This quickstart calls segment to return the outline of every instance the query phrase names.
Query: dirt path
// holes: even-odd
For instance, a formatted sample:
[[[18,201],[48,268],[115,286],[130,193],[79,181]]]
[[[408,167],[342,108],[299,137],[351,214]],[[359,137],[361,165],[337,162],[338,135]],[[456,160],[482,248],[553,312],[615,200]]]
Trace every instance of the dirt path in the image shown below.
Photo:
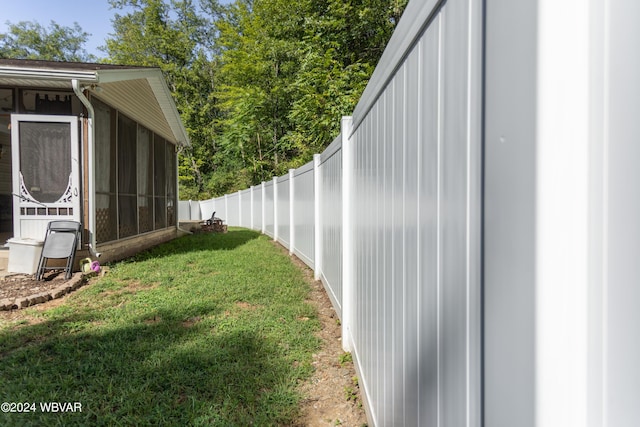
[[[301,388],[307,399],[303,400],[301,426],[317,427],[334,426],[363,427],[367,425],[367,419],[360,400],[360,390],[357,384],[356,374],[353,364],[342,349],[341,342],[341,328],[338,316],[335,312],[321,282],[313,280],[313,272],[301,261],[297,257],[292,257],[292,261],[302,270],[312,289],[309,302],[316,307],[321,325],[321,329],[317,335],[322,340],[321,348],[313,357],[314,374]]]
[[[302,410],[304,415],[302,425],[315,427],[326,426],[339,426],[359,427],[367,425],[366,417],[360,401],[360,391],[357,385],[356,373],[352,363],[349,359],[341,363],[341,358],[344,359],[344,353],[341,347],[341,330],[338,319],[324,290],[321,282],[313,282],[312,303],[317,307],[322,328],[318,335],[322,340],[322,347],[318,353],[314,354],[313,364],[316,370],[310,380],[303,385],[302,389],[307,398],[304,402]]]

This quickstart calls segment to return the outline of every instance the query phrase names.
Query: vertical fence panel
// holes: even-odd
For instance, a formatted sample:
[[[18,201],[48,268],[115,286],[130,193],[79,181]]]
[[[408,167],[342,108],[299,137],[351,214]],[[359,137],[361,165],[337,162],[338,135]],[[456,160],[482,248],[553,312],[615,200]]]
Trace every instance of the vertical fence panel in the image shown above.
[[[239,193],[237,192],[226,196],[226,204],[227,216],[226,221],[229,226],[240,226],[239,219],[240,210],[239,212],[240,200]]]
[[[295,180],[293,198],[294,202],[294,214],[292,218],[292,226],[294,230],[295,238],[293,244],[293,253],[297,256],[310,267],[314,269],[315,261],[315,228],[314,203],[315,199],[314,178],[314,163],[310,162],[294,171],[294,178]]]
[[[314,280],[320,280],[322,264],[322,250],[321,229],[320,224],[321,220],[320,216],[321,212],[321,201],[320,196],[322,191],[321,184],[321,158],[320,154],[314,154],[313,159],[313,169],[314,177],[313,181],[314,195],[313,207],[314,217],[313,231],[314,239]]]
[[[247,189],[240,192],[241,202],[240,223],[240,227],[251,228],[251,217],[252,213],[251,198],[251,189]]]
[[[404,326],[405,341],[404,366],[419,368],[418,347],[420,333],[418,320],[419,316],[418,295],[420,288],[420,283],[418,279],[418,272],[420,265],[420,255],[418,243],[419,197],[418,189],[419,185],[418,175],[420,170],[419,159],[419,151],[422,139],[419,134],[421,121],[418,119],[421,105],[419,101],[420,79],[421,74],[420,63],[420,45],[417,44],[406,60],[405,104],[404,133],[405,140],[404,161],[404,220],[404,279],[406,284],[404,306]],[[404,374],[405,382],[405,395],[419,395],[419,386],[417,373],[405,368]],[[405,425],[419,425],[419,405],[406,405],[405,412]]]
[[[467,421],[467,412],[461,410],[461,403],[468,405],[467,382],[470,375],[467,357],[470,337],[468,300],[470,293],[470,284],[467,279],[471,273],[467,250],[470,243],[468,224],[469,161],[467,104],[470,96],[469,80],[468,29],[469,2],[448,2],[443,12],[444,24],[442,35],[443,56],[442,91],[442,106],[441,195],[441,237],[439,250],[441,259],[441,275],[440,316],[441,336],[439,360],[441,373],[441,393],[440,419],[447,425],[461,425]]]
[[[210,200],[203,201],[199,203],[199,208],[192,209],[192,219],[197,220],[203,220],[211,218],[214,211],[216,211],[216,205],[217,207],[216,199],[208,199]]]
[[[253,197],[252,208],[252,228],[256,230],[262,230],[263,226],[262,209],[263,211],[263,196],[262,185],[258,186],[254,186],[252,196]]]
[[[320,273],[320,277],[339,316],[342,320],[342,197],[342,135],[339,135],[329,147],[321,155],[321,187],[320,202],[321,208],[320,221],[318,225],[322,242],[321,248],[322,252],[322,267]]]
[[[181,220],[190,220],[191,218],[191,201],[179,201],[178,204],[178,219]]]
[[[392,238],[393,234],[391,201],[393,193],[392,183],[393,159],[393,147],[390,142],[393,136],[393,123],[389,120],[381,120],[384,129],[383,138],[379,143],[383,147],[384,159],[380,173],[383,177],[384,191],[382,198],[382,204],[386,206],[383,212],[383,244],[382,242],[384,271],[382,281],[379,285],[382,291],[383,297],[379,309],[382,313],[384,320],[383,327],[380,332],[383,344],[382,363],[382,368],[380,373],[383,377],[384,390],[376,407],[379,413],[378,420],[385,420],[391,418],[391,405],[387,403],[391,400],[394,392],[392,385],[394,380],[393,375],[392,318],[391,304],[394,288],[387,284],[392,283],[392,265],[390,261],[393,255],[392,249]],[[391,107],[392,91],[389,87],[382,95],[380,99],[379,109],[385,118],[393,112]]]
[[[290,228],[291,223],[290,214],[290,175],[288,174],[281,177],[277,178],[277,196],[276,194],[277,200],[276,218],[277,224],[277,239],[282,245],[288,249],[290,249]]]
[[[440,143],[439,139],[440,65],[438,61],[440,40],[440,18],[438,17],[428,29],[421,43],[421,77],[420,93],[421,105],[419,116],[422,126],[420,134],[419,175],[418,184],[420,217],[418,230],[420,261],[418,282],[422,284],[418,291],[418,303],[420,308],[418,318],[418,357],[420,362],[416,376],[420,385],[419,418],[426,425],[436,425],[438,417],[438,391],[437,387],[438,367],[438,323],[439,269],[438,265],[439,213],[439,157]]]
[[[274,239],[274,211],[275,207],[274,202],[274,184],[273,180],[264,183],[264,225],[265,233]]]
[[[190,201],[189,204],[189,219],[192,220],[201,220],[202,218],[201,204],[198,202]]]

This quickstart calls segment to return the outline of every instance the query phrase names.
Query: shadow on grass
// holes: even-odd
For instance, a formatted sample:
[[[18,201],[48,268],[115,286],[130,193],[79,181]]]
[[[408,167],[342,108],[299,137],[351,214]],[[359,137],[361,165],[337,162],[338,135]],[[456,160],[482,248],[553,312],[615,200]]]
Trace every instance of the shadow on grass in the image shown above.
[[[131,274],[131,268],[120,274],[115,269],[91,295],[85,291],[85,299],[59,307],[36,320],[42,322],[3,329],[0,335],[0,402],[34,402],[36,413],[0,413],[0,425],[204,425],[227,426],[266,425],[292,425],[299,409],[294,382],[310,369],[307,363],[294,362],[290,357],[293,340],[299,341],[302,336],[294,334],[286,340],[274,332],[285,321],[283,317],[268,321],[259,315],[260,304],[237,306],[224,299],[230,291],[246,289],[247,278],[237,275],[237,266],[226,267],[215,278],[208,269],[209,253],[195,255],[196,251],[215,251],[240,250],[218,258],[241,262],[257,250],[252,245],[241,247],[260,236],[259,232],[243,229],[232,229],[226,234],[197,234],[176,239],[137,256],[132,261],[142,261],[182,254],[195,254],[176,260],[142,263],[132,266],[144,270],[144,274]],[[40,402],[80,402],[82,413],[42,413]],[[149,292],[138,291],[136,299],[128,296],[137,286]],[[157,271],[165,275],[141,278]],[[91,304],[93,298],[100,298],[101,304]]]
[[[171,255],[193,252],[210,251],[220,251],[233,250],[244,245],[250,241],[260,237],[261,233],[252,230],[239,228],[230,230],[226,233],[200,233],[184,236],[162,244],[140,253],[131,258],[132,261],[139,261]]]
[[[289,387],[283,387],[291,368],[279,354],[278,346],[264,339],[256,331],[233,327],[226,328],[207,322],[207,317],[220,315],[217,308],[202,306],[200,316],[185,318],[186,314],[177,309],[167,312],[159,311],[115,325],[92,322],[90,311],[4,332],[0,336],[0,343],[5,344],[0,355],[0,402],[35,402],[36,413],[0,413],[0,426],[52,425],[212,425],[229,426],[290,424],[295,416],[295,399]],[[40,402],[81,402],[83,412],[67,413],[42,413]]]

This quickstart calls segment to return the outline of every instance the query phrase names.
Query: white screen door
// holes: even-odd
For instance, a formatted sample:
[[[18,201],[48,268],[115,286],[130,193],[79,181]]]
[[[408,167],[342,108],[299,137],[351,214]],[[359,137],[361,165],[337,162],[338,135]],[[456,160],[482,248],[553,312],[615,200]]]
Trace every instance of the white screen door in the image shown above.
[[[14,237],[43,240],[47,225],[51,220],[71,220],[80,221],[79,158],[78,118],[73,116],[11,115],[11,122],[14,208]]]

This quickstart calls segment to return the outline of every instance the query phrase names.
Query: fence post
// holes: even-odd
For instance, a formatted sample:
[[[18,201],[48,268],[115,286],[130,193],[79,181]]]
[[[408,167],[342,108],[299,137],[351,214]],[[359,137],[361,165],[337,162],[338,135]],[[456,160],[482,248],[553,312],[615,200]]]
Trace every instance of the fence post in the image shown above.
[[[274,241],[278,241],[278,206],[277,199],[278,201],[277,180],[277,176],[273,178],[273,206],[274,228],[274,235],[273,237]]]
[[[289,254],[292,255],[294,254],[295,237],[294,204],[295,200],[294,189],[294,184],[295,170],[290,168],[289,173],[289,194],[290,192],[289,201],[289,221],[290,239],[290,243]]]
[[[321,154],[314,154],[313,160],[314,162],[314,256],[314,279],[319,280],[321,275],[322,261],[322,244],[321,240],[322,236],[321,221],[321,193],[322,189],[321,184]]]
[[[352,335],[351,331],[354,323],[354,309],[355,297],[353,243],[354,235],[353,201],[354,187],[354,148],[351,141],[352,117],[343,117],[341,123],[342,151],[342,252],[343,269],[342,286],[343,291],[342,344],[344,350],[350,352],[353,348]]]
[[[266,230],[265,217],[266,193],[265,182],[263,181],[262,180],[261,187],[262,200],[261,207],[261,234],[265,234]]]

